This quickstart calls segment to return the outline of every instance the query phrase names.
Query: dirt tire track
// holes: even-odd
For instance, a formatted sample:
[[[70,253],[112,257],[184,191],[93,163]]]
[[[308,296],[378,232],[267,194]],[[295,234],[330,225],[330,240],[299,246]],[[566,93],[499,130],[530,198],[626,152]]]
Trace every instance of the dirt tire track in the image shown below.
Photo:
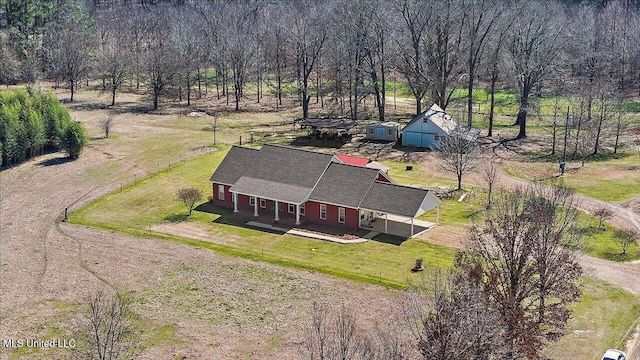
[[[118,291],[115,286],[103,277],[101,276],[95,271],[86,265],[86,263],[83,259],[82,254],[82,245],[83,241],[72,235],[64,231],[60,226],[60,222],[56,222],[55,226],[55,230],[60,234],[65,237],[69,238],[76,242],[78,250],[77,251],[77,256],[78,264],[82,269],[86,271],[92,275],[101,282],[116,292]]]

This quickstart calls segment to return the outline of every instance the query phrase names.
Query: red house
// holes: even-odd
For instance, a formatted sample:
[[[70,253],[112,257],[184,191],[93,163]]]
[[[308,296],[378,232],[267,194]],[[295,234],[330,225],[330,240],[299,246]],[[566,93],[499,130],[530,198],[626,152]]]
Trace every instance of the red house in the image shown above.
[[[219,205],[233,208],[235,212],[253,212],[254,217],[271,213],[274,222],[287,221],[297,224],[305,221],[354,229],[365,226],[375,219],[385,216],[385,233],[387,215],[411,219],[411,236],[413,236],[413,219],[423,213],[439,206],[440,200],[428,190],[398,185],[384,172],[377,168],[366,167],[367,162],[351,158],[347,161],[358,165],[347,164],[338,156],[283,146],[265,145],[259,150],[233,146],[210,178],[213,192],[213,202]]]

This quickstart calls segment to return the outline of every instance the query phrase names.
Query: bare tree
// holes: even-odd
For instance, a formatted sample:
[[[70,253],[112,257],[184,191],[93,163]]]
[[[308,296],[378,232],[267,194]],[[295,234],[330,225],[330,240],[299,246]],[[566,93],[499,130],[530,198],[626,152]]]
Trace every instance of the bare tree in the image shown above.
[[[597,208],[593,213],[593,215],[599,220],[598,229],[604,229],[604,222],[611,218],[614,214],[612,210],[605,206],[604,206]]]
[[[7,85],[17,83],[20,78],[21,64],[18,55],[10,42],[8,34],[0,33],[0,84]]]
[[[498,33],[495,28],[500,25],[505,9],[504,5],[500,2],[485,0],[464,0],[466,4],[467,19],[465,28],[468,51],[467,65],[468,79],[467,108],[467,126],[472,127],[472,119],[473,95],[474,85],[478,69],[491,35]]]
[[[474,225],[472,230],[469,249],[459,257],[457,266],[467,267],[492,304],[497,307],[506,338],[505,344],[507,351],[505,358],[537,358],[540,351],[548,341],[557,341],[572,312],[567,306],[577,300],[580,293],[576,280],[581,276],[581,269],[576,260],[576,253],[571,250],[579,246],[579,238],[575,230],[575,221],[578,213],[573,206],[573,197],[562,184],[548,187],[539,186],[502,194],[487,213],[485,222]]]
[[[176,75],[179,92],[179,100],[182,101],[183,87],[186,92],[187,106],[191,106],[191,95],[193,83],[193,78],[200,63],[200,59],[205,56],[203,42],[204,35],[203,26],[198,22],[202,19],[196,15],[190,8],[179,7],[172,14],[172,20],[173,25],[171,33],[171,42],[172,52],[176,58],[179,68]]]
[[[488,195],[487,201],[486,208],[489,209],[491,208],[492,200],[492,195],[494,186],[499,182],[500,178],[500,173],[495,163],[494,158],[486,162],[482,169],[481,175],[487,187],[487,197]]]
[[[417,290],[410,289],[402,301],[408,327],[412,328],[417,341],[417,346],[424,359],[465,359],[500,358],[503,350],[499,314],[486,299],[478,286],[471,282],[464,271],[458,269],[448,272],[437,270],[425,280],[424,284]]]
[[[187,188],[182,188],[177,191],[177,198],[184,204],[188,211],[188,215],[191,215],[196,203],[202,199],[202,193],[199,189],[191,187],[185,187]]]
[[[583,124],[579,124],[583,131],[578,133],[580,137],[576,137],[576,140],[573,157],[579,158],[581,162],[581,167],[584,167],[586,162],[587,157],[592,153],[593,145],[593,136],[590,130],[589,126],[593,124],[581,122]]]
[[[97,53],[97,60],[98,68],[102,77],[104,87],[108,89],[111,94],[111,105],[115,106],[116,93],[123,85],[126,78],[132,70],[129,64],[133,62],[132,56],[132,52],[128,31],[129,28],[126,21],[130,15],[123,12],[115,11],[102,14],[109,19],[98,19],[101,35],[101,43]]]
[[[303,112],[303,119],[309,119],[309,105],[311,97],[309,94],[309,80],[312,73],[316,68],[317,62],[323,49],[328,36],[326,25],[324,22],[324,13],[321,5],[311,6],[305,3],[298,8],[298,13],[296,17],[290,20],[292,22],[291,27],[292,34],[291,39],[296,60],[297,76]]]
[[[452,133],[452,135],[441,138],[438,148],[438,154],[440,161],[440,167],[444,170],[453,173],[457,179],[457,190],[462,190],[461,183],[463,175],[473,170],[475,167],[479,152],[476,147],[474,138],[461,131]]]
[[[59,16],[55,26],[51,27],[47,33],[44,44],[49,71],[55,78],[67,82],[70,90],[70,101],[74,101],[74,95],[77,84],[87,76],[91,67],[91,56],[95,40],[95,28],[93,20],[72,3],[65,3],[66,9],[59,12]]]
[[[227,62],[227,68],[231,71],[233,80],[232,84],[234,92],[235,110],[239,110],[239,104],[240,100],[243,96],[244,87],[247,80],[248,72],[253,64],[257,46],[254,31],[254,27],[258,11],[255,5],[245,5],[239,3],[234,6],[230,5],[226,7],[226,24],[225,29],[221,36],[221,41],[223,45],[220,50],[224,52],[224,57]]]
[[[339,308],[335,319],[333,332],[335,335],[334,354],[333,358],[342,360],[353,359],[355,358],[359,343],[357,336],[356,318],[353,312],[343,304]]]
[[[510,64],[519,88],[520,96],[519,109],[515,125],[520,125],[519,133],[517,139],[526,138],[526,125],[527,115],[530,109],[530,96],[535,87],[541,85],[553,72],[558,65],[562,49],[565,43],[561,37],[563,33],[562,10],[553,3],[538,1],[528,1],[523,4],[522,14],[515,17],[515,22],[508,32],[506,49],[510,59]]]
[[[432,98],[442,109],[446,109],[457,85],[455,81],[459,68],[459,61],[464,53],[464,28],[468,20],[468,14],[466,10],[469,4],[448,0],[431,0],[422,4],[427,7],[426,11],[430,14],[429,23],[425,30],[427,34],[424,38],[425,56],[427,63],[427,76],[431,88]]]
[[[106,116],[100,120],[100,127],[104,132],[105,134],[105,138],[109,138],[110,131],[113,125],[113,120],[114,120],[112,116]]]
[[[303,331],[299,351],[300,358],[312,360],[349,360],[353,359],[372,360],[380,360],[384,359],[399,360],[407,358],[409,345],[404,331],[400,329],[398,321],[390,321],[386,327],[375,326],[374,336],[367,335],[359,325],[355,314],[351,308],[343,304],[336,309],[332,309],[327,305],[314,301],[311,309],[310,320]]]
[[[616,230],[616,239],[621,246],[622,251],[621,255],[626,255],[626,252],[631,245],[636,242],[636,238],[640,238],[640,234],[635,230],[624,229],[622,230]]]
[[[396,39],[397,54],[395,64],[396,68],[404,75],[408,85],[411,90],[416,102],[416,114],[422,113],[422,101],[429,88],[429,84],[427,74],[424,43],[424,39],[431,15],[426,5],[426,1],[418,0],[398,0],[393,3],[397,11],[401,17],[401,22],[394,39]]]
[[[558,141],[558,134],[561,129],[561,125],[565,125],[565,121],[567,121],[561,113],[562,111],[562,106],[558,97],[555,97],[553,108],[553,112],[548,122],[550,125],[550,130],[552,140],[551,143],[551,148],[550,155],[555,155]]]
[[[135,316],[131,309],[131,299],[121,294],[109,295],[102,290],[89,296],[88,300],[88,310],[86,314],[87,326],[86,330],[87,342],[87,358],[93,359],[106,360],[129,359],[135,357],[137,351],[136,347],[137,339],[136,329],[134,323]]]
[[[620,138],[624,131],[628,125],[628,121],[629,120],[624,117],[623,116],[621,112],[619,112],[617,117],[615,130],[614,137],[614,155],[618,150],[620,146]]]
[[[266,37],[265,41],[270,45],[265,48],[267,59],[267,66],[275,76],[275,84],[271,85],[267,81],[267,85],[275,88],[276,108],[280,108],[283,104],[282,100],[283,96],[283,84],[287,60],[286,53],[286,39],[287,31],[284,24],[281,5],[274,5],[266,10],[271,12],[266,16],[274,22],[273,26],[266,27]]]
[[[317,360],[324,360],[330,358],[330,338],[330,333],[328,316],[329,310],[327,306],[318,302],[314,301],[312,305],[311,314],[311,321],[306,331],[308,332],[305,334],[303,348],[300,349],[302,359]]]
[[[158,9],[148,13],[150,17],[147,40],[144,49],[145,63],[148,80],[148,86],[151,91],[153,100],[153,109],[157,111],[159,104],[159,100],[176,75],[177,67],[175,56],[172,51],[169,31],[171,28],[166,26],[172,22],[170,9]]]
[[[378,1],[361,1],[345,1],[337,6],[335,22],[340,26],[332,32],[332,39],[336,39],[344,50],[336,53],[344,64],[349,91],[350,114],[352,119],[357,119],[359,115],[359,104],[371,94],[373,94],[379,121],[385,121],[385,96],[386,68],[389,56],[386,52],[388,25],[382,2]]]
[[[488,122],[488,135],[489,137],[493,136],[493,127],[495,116],[495,110],[496,102],[495,97],[496,87],[501,74],[505,67],[502,60],[504,49],[505,39],[512,26],[520,14],[519,8],[517,8],[506,14],[509,16],[502,16],[501,19],[496,25],[495,31],[496,35],[492,37],[488,40],[490,45],[488,47],[493,50],[488,54],[487,63],[490,85],[489,87],[490,99]]]

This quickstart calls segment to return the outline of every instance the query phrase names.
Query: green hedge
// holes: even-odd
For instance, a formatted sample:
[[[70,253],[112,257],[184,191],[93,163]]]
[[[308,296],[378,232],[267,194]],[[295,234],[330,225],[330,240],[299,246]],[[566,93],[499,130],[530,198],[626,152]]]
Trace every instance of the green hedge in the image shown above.
[[[0,91],[0,151],[2,155],[2,164],[7,165],[20,162],[42,154],[46,146],[59,147],[69,151],[70,157],[77,157],[86,141],[83,127],[72,120],[67,110],[52,93],[36,91],[30,88],[24,89],[6,90]],[[68,143],[73,140],[73,144]]]

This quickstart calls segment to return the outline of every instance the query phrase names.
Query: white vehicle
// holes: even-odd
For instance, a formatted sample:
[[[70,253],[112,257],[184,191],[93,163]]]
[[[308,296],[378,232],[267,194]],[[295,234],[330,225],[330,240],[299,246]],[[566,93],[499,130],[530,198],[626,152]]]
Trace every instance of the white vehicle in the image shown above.
[[[626,354],[618,350],[610,349],[605,352],[605,353],[602,359],[603,360],[626,360]]]

